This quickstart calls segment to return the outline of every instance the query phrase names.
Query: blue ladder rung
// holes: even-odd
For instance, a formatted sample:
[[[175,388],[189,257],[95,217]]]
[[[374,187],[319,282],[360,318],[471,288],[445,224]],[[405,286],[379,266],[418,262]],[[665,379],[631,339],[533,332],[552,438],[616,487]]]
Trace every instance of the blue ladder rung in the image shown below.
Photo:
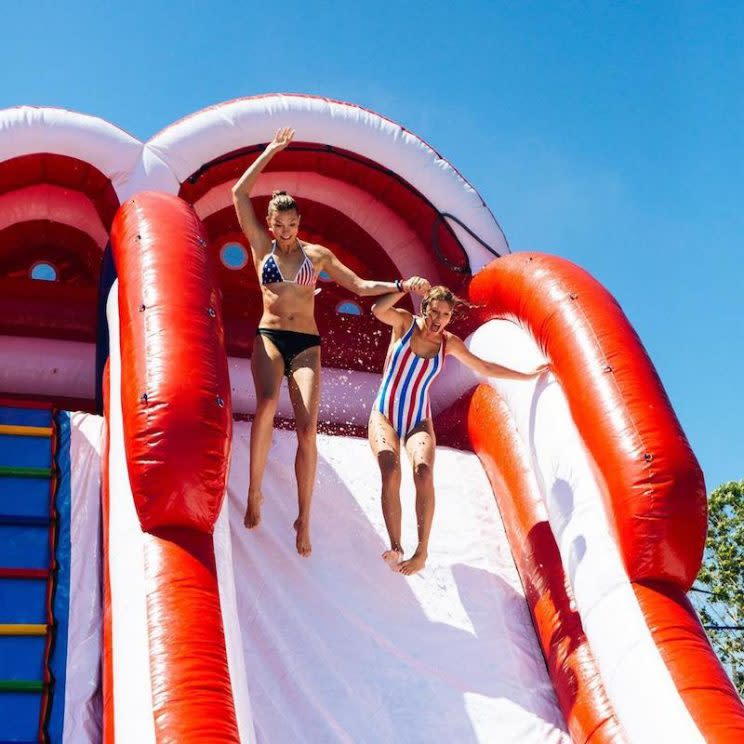
[[[0,514],[0,525],[29,526],[33,526],[48,527],[53,520],[48,516],[19,515],[9,514]]]

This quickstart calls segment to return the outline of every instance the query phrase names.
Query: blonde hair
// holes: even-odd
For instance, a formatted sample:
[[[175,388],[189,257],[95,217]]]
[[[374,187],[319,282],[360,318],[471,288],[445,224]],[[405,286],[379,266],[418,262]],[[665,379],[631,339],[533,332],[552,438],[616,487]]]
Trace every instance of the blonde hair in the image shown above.
[[[443,301],[448,303],[451,307],[453,311],[459,307],[473,307],[470,303],[459,297],[447,287],[442,285],[436,285],[431,287],[423,299],[421,305],[421,313],[426,314],[429,304],[435,301]]]
[[[270,216],[273,211],[281,212],[293,210],[299,212],[297,205],[293,197],[286,190],[276,190],[272,192],[272,196],[268,206],[268,213]]]

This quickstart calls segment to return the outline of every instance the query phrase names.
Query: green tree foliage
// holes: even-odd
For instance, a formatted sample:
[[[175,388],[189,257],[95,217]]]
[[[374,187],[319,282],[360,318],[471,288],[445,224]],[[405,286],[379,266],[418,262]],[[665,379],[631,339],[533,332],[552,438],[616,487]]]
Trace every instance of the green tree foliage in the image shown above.
[[[731,674],[740,696],[744,697],[744,481],[733,481],[721,485],[710,494],[708,503],[709,513],[709,524],[704,561],[698,577],[699,586],[695,604],[714,648],[719,657]]]

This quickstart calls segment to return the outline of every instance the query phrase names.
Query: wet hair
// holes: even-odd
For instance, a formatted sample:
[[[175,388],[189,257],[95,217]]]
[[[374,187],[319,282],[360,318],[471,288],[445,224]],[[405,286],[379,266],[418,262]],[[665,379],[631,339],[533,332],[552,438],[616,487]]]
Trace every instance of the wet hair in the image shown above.
[[[268,206],[268,214],[270,215],[273,211],[282,212],[294,210],[299,213],[297,205],[293,197],[286,190],[276,190],[272,192],[272,196]]]
[[[432,286],[421,302],[421,313],[426,314],[429,304],[435,301],[443,301],[449,304],[453,311],[460,307],[464,307],[468,308],[473,306],[469,302],[459,297],[447,287],[442,285]]]

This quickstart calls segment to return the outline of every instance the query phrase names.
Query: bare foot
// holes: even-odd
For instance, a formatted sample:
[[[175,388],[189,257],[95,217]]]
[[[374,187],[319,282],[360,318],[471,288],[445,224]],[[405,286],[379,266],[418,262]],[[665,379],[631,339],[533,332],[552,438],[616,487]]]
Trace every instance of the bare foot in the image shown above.
[[[382,557],[392,571],[397,572],[400,570],[399,566],[404,552],[398,548],[392,548],[383,552]]]
[[[297,533],[296,540],[296,547],[297,551],[301,556],[306,557],[310,555],[312,550],[309,531],[309,524],[303,522],[298,518],[293,525]]]
[[[424,568],[427,557],[427,553],[419,553],[417,550],[409,560],[403,561],[399,565],[399,571],[405,575],[412,575],[418,572]]]
[[[255,528],[261,522],[261,506],[263,502],[263,494],[259,491],[253,492],[249,491],[246,510],[244,518],[244,526],[249,529]]]

